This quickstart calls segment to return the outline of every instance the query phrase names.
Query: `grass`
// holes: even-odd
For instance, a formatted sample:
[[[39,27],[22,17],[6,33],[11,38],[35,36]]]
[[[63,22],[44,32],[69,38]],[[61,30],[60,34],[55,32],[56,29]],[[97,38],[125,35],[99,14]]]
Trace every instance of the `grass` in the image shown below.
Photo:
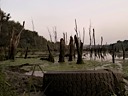
[[[24,64],[28,63],[29,64],[39,64],[43,70],[44,71],[70,71],[74,70],[73,71],[77,70],[81,70],[94,69],[96,67],[101,66],[105,64],[112,64],[110,65],[114,66],[116,65],[109,63],[111,62],[105,61],[104,60],[101,64],[101,61],[89,60],[84,60],[84,64],[76,64],[76,61],[69,62],[68,63],[67,58],[64,63],[58,63],[57,61],[59,60],[56,58],[55,59],[56,62],[54,63],[49,62],[47,61],[43,61],[38,58],[26,58],[28,59],[20,58],[16,58],[15,61],[11,61],[9,60],[0,62],[0,65],[7,67],[5,66],[15,66]],[[22,68],[29,71],[33,70],[32,69],[32,67],[30,66],[26,66]],[[36,68],[36,70],[41,70],[38,68]],[[106,67],[109,68],[109,66]]]
[[[11,61],[9,60],[0,62],[0,65],[5,67],[8,66],[15,66],[25,64],[27,63],[32,64],[39,64],[41,67],[43,71],[72,71],[83,70],[94,69],[94,67],[98,67],[106,64],[110,64],[110,66],[105,66],[108,68],[115,68],[119,67],[115,64],[112,64],[112,63],[108,61],[104,61],[101,63],[100,61],[88,60],[84,60],[84,64],[76,64],[76,61],[68,62],[67,60],[63,63],[58,63],[57,61],[59,60],[56,58],[55,57],[56,61],[55,63],[52,63],[47,61],[43,61],[38,58],[30,58],[26,59],[22,58],[16,58],[15,61]],[[11,90],[10,89],[10,87],[8,83],[4,81],[6,80],[4,79],[2,79],[0,78],[0,84],[1,85],[2,84],[3,84],[2,86],[4,86],[4,89],[1,89],[2,87],[0,86],[0,91],[0,93],[5,95],[3,95],[0,94],[0,95],[1,96],[17,96],[15,95],[10,95],[11,94],[15,94],[14,93],[12,90],[8,92],[11,92],[9,93],[6,92],[5,91]],[[123,72],[128,74],[128,61],[124,62],[123,63]],[[34,70],[33,69],[33,67],[31,66],[24,66],[23,69],[30,71]],[[4,78],[5,78],[4,75],[1,75],[4,73],[0,74],[0,76],[1,77]],[[40,72],[40,70],[37,66],[35,70],[39,70]],[[6,95],[7,94],[9,94],[9,95]],[[28,95],[23,95],[26,96]],[[4,92],[4,93],[1,92]]]
[[[13,86],[9,84],[10,83],[6,81],[6,76],[4,72],[2,72],[3,70],[1,66],[0,71],[0,96],[17,96],[16,92],[13,90],[12,91]]]
[[[15,66],[25,64],[27,63],[32,64],[41,64],[42,62],[42,61],[36,58],[31,58],[33,59],[29,58],[28,59],[20,58],[16,58],[15,61],[9,60],[4,61],[0,62],[0,65],[9,66]]]
[[[122,62],[121,63],[123,67],[123,74],[126,76],[128,76],[128,60],[126,60]]]

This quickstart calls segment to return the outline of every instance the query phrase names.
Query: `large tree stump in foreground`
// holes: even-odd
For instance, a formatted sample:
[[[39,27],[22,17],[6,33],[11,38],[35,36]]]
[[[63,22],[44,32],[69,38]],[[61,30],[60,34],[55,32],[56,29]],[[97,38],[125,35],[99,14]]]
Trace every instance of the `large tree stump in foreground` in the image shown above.
[[[118,96],[125,96],[124,93],[124,85],[121,83],[123,79],[122,76],[122,74],[118,72],[114,72],[105,70],[98,70],[94,71],[56,71],[48,72],[44,73],[43,84],[43,90],[45,95],[48,96],[112,96],[113,92],[114,93]]]

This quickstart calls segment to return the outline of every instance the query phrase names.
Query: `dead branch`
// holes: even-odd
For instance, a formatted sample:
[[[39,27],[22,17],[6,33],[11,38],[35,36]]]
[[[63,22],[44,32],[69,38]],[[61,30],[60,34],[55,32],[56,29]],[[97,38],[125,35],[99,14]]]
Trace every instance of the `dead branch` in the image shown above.
[[[51,33],[48,27],[47,30],[48,30],[51,42],[52,42],[52,38]]]
[[[83,28],[83,43],[84,45],[85,35],[85,28]]]
[[[77,38],[78,37],[78,33],[77,24],[76,18],[75,21],[75,29],[74,27],[76,34]]]

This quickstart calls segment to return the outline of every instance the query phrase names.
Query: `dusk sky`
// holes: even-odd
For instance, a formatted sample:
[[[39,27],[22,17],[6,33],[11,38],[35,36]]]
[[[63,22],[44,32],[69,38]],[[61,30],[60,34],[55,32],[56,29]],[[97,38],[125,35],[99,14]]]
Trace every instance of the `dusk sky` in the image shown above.
[[[83,32],[82,31],[83,27],[85,27],[86,34],[85,39],[85,44],[89,44],[89,34],[88,29],[89,31],[90,19],[93,26],[91,27],[95,29],[96,35],[96,44],[100,43],[100,37],[103,36],[104,38],[104,45],[107,41],[107,43],[113,43],[117,41],[118,40],[123,40],[128,39],[128,0],[0,0],[0,5],[2,10],[6,12],[11,14],[11,20],[20,21],[18,22],[22,23],[22,21],[26,21],[26,23],[25,28],[31,30],[32,30],[32,20],[33,20],[35,28],[35,32],[36,30],[40,36],[41,35],[48,39],[49,39],[49,34],[47,30],[48,27],[54,37],[52,28],[55,26],[57,27],[58,37],[58,41],[62,36],[63,32],[67,32],[68,34],[68,38],[71,34],[73,36],[75,33],[74,29],[75,25],[74,21],[77,20],[78,25],[78,29],[81,33],[81,37]]]

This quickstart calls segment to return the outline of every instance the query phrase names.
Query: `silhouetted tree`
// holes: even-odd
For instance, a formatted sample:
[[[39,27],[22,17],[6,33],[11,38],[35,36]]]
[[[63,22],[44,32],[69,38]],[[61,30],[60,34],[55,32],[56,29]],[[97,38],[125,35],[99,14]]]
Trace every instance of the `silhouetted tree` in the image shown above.
[[[74,47],[73,37],[71,36],[70,36],[69,49],[69,61],[72,61],[73,59]]]
[[[65,51],[65,46],[64,39],[62,37],[60,40],[60,51],[59,58],[59,62],[64,62],[65,60],[64,61]]]

